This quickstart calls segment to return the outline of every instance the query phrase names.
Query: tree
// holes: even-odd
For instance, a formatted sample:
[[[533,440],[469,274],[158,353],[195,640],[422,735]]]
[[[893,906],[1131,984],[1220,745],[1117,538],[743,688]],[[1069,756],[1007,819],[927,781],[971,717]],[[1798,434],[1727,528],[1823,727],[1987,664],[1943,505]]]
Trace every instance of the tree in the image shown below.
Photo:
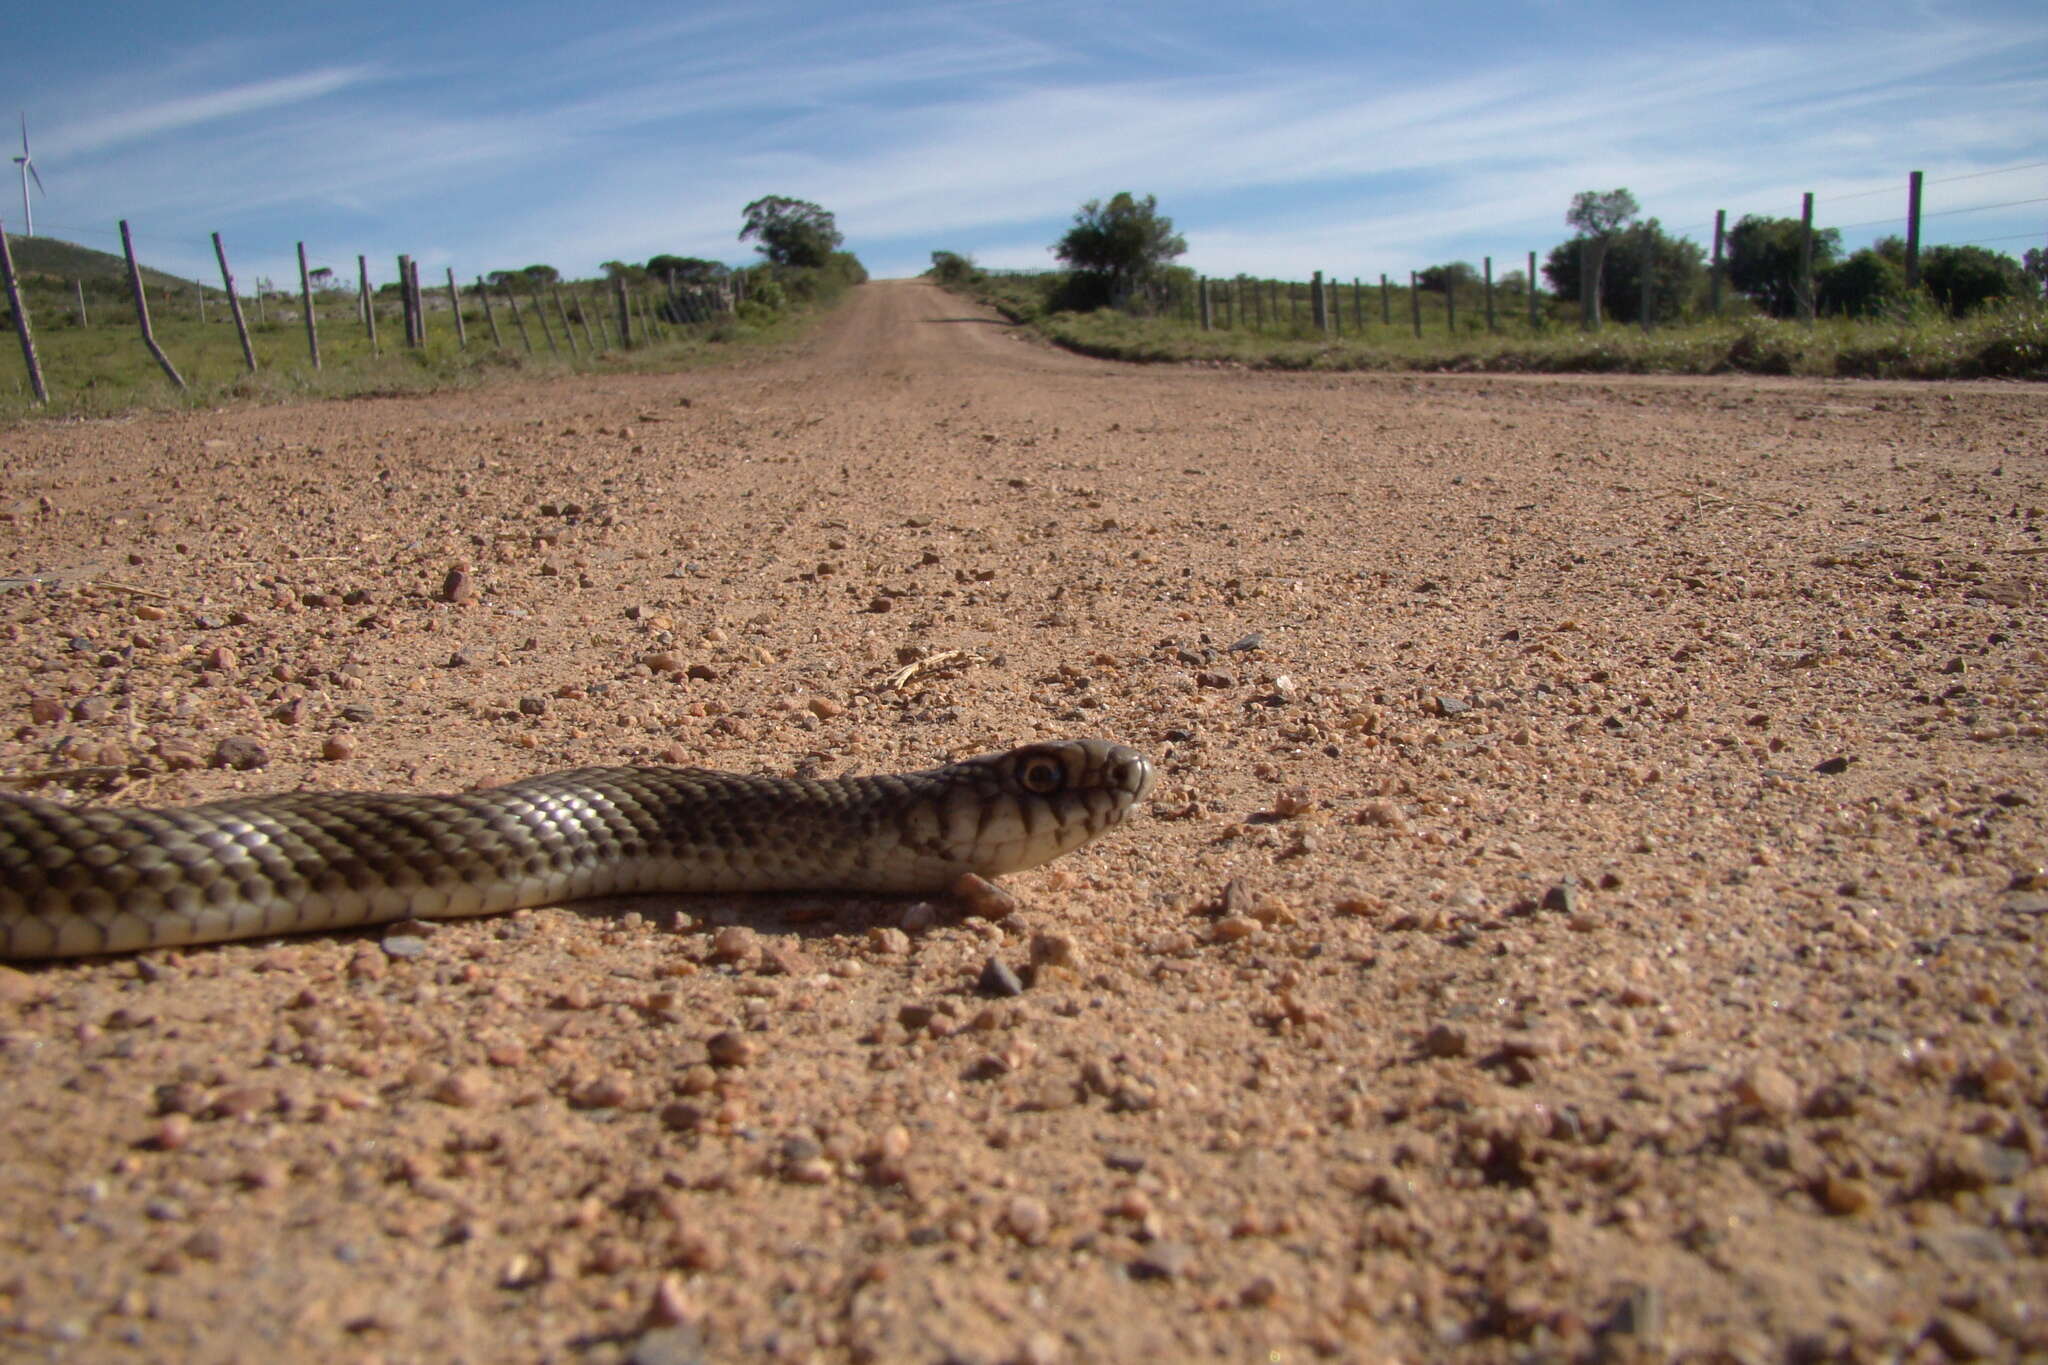
[[[1605,192],[1586,190],[1574,195],[1564,220],[1592,245],[1593,267],[1591,322],[1596,326],[1601,320],[1600,299],[1607,252],[1617,231],[1638,215],[1639,206],[1632,193],[1624,187]]]
[[[308,279],[310,286],[315,289],[325,290],[332,284],[334,276],[333,268],[326,267],[319,267],[309,270]]]
[[[1469,290],[1481,284],[1480,274],[1469,262],[1460,261],[1428,267],[1418,273],[1418,287],[1429,291],[1449,294],[1454,290]]]
[[[2010,257],[1979,246],[1936,246],[1922,253],[1921,280],[1931,295],[1952,317],[1961,317],[1998,299],[2025,296],[2029,291],[2021,266]]]
[[[2022,262],[2023,275],[2033,284],[2033,296],[2040,299],[2048,289],[2048,252],[2038,247],[2026,248]]]
[[[738,236],[740,240],[756,240],[756,248],[775,266],[822,268],[843,241],[833,214],[812,202],[771,195],[756,200],[744,208],[744,224]]]
[[[647,261],[644,268],[650,277],[665,282],[672,271],[677,284],[703,285],[715,282],[730,274],[730,269],[725,264],[701,258],[683,257],[667,254],[658,254]]]
[[[942,286],[953,286],[963,284],[972,279],[977,270],[971,256],[944,250],[936,250],[931,253],[932,265],[928,272]]]
[[[1682,318],[1703,291],[1705,279],[1704,250],[1693,240],[1668,236],[1654,217],[1615,234],[1605,251],[1607,259],[1597,287],[1596,309],[1615,318],[1639,319],[1642,301],[1642,267],[1646,247],[1650,258],[1651,283],[1650,310],[1652,322],[1670,322]],[[1582,260],[1592,239],[1582,234],[1554,247],[1546,258],[1542,271],[1554,294],[1566,299],[1580,297]]]
[[[1073,226],[1052,249],[1056,257],[1085,279],[1086,285],[1072,294],[1077,303],[1092,295],[1097,304],[1120,302],[1187,250],[1185,239],[1174,232],[1172,219],[1158,213],[1156,195],[1139,200],[1128,192],[1120,192],[1107,201],[1088,200],[1075,215]]]
[[[1884,253],[1885,242],[1858,252],[1817,274],[1817,308],[1825,313],[1864,318],[1886,316],[1902,306],[1908,298],[1902,264]]]
[[[1800,219],[1745,215],[1728,234],[1726,274],[1731,286],[1774,317],[1790,317],[1799,312],[1801,276],[1800,265],[1802,224]],[[1834,263],[1840,248],[1840,230],[1831,228],[1813,231],[1812,264],[1817,278]]]

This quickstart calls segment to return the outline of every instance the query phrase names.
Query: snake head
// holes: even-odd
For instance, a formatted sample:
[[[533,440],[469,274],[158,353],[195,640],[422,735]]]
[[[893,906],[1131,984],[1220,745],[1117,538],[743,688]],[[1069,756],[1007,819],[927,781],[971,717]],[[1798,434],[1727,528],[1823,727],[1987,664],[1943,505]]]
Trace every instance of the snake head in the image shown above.
[[[1120,824],[1153,789],[1154,768],[1143,755],[1127,746],[1095,738],[1032,743],[1006,752],[968,759],[931,773],[939,782],[943,815],[936,823],[956,859],[969,869],[989,877],[1036,866],[1088,842]]]

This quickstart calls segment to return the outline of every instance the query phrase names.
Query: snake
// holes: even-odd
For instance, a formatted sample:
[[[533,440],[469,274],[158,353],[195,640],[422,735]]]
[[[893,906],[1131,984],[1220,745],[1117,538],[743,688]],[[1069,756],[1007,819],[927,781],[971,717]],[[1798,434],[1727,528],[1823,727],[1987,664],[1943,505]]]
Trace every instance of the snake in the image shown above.
[[[1045,741],[909,773],[811,779],[668,767],[583,767],[450,795],[349,791],[298,791],[168,807],[77,807],[18,794],[0,794],[0,959],[72,957],[422,920],[469,917],[598,897],[650,893],[836,892],[894,894],[943,893],[969,872],[987,879],[1041,865],[1117,827],[1151,791],[1155,769],[1137,750],[1099,738]]]

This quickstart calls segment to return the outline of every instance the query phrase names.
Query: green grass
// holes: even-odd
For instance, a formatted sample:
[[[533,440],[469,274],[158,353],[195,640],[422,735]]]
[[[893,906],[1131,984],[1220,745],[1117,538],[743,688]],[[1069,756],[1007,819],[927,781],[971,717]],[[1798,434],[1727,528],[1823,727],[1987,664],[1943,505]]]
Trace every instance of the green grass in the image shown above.
[[[1382,324],[1379,289],[1367,285],[1361,331],[1350,284],[1339,287],[1338,334],[1325,338],[1308,325],[1309,310],[1280,293],[1277,310],[1261,287],[1260,310],[1227,319],[1220,306],[1212,310],[1212,329],[1202,330],[1184,299],[1161,316],[1141,317],[1106,309],[1089,312],[1052,311],[1046,306],[1054,276],[977,276],[964,289],[1066,348],[1094,356],[1138,362],[1205,362],[1290,370],[1401,370],[1511,372],[1747,373],[1929,379],[1996,377],[2048,379],[2048,311],[2022,303],[1954,321],[1929,310],[1904,321],[1823,320],[1813,325],[1748,316],[1664,326],[1649,332],[1613,322],[1591,333],[1562,317],[1545,316],[1532,328],[1522,296],[1496,297],[1496,331],[1486,330],[1482,299],[1459,297],[1454,330],[1441,295],[1424,291],[1422,336],[1415,336],[1408,290],[1391,290],[1393,325]],[[1293,299],[1306,299],[1306,286],[1295,284]]]
[[[189,386],[181,395],[143,347],[130,304],[88,299],[90,326],[80,326],[71,296],[50,288],[32,289],[29,310],[50,404],[37,408],[12,324],[0,326],[0,420],[32,414],[105,415],[140,407],[211,406],[241,398],[261,401],[410,392],[502,382],[508,377],[594,372],[666,371],[713,364],[793,339],[808,327],[818,309],[796,306],[777,311],[744,304],[740,316],[686,327],[669,327],[653,343],[590,354],[579,325],[576,354],[571,355],[551,307],[549,321],[559,353],[551,354],[530,306],[521,302],[534,352],[528,355],[500,294],[492,299],[504,345],[493,348],[484,311],[464,298],[468,348],[458,348],[452,316],[445,306],[427,314],[427,346],[406,349],[394,299],[379,299],[379,354],[373,354],[350,294],[316,304],[322,368],[312,369],[302,321],[279,321],[276,301],[266,305],[269,322],[257,323],[253,303],[244,301],[259,369],[249,374],[223,298],[210,298],[201,323],[189,284],[166,306],[158,289],[149,291],[154,334]],[[608,293],[591,303],[594,330],[599,307],[615,328],[617,318]]]

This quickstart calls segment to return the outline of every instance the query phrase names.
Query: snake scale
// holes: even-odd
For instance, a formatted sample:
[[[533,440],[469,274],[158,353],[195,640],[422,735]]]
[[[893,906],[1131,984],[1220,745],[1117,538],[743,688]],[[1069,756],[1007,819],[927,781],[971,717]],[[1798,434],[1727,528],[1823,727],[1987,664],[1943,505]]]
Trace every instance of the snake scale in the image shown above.
[[[615,894],[827,890],[910,894],[944,890],[965,872],[990,877],[1043,864],[1116,826],[1150,792],[1154,769],[1139,752],[1103,740],[1043,742],[913,773],[811,780],[668,768],[580,768],[455,795],[300,791],[172,808],[75,808],[19,795],[0,795],[0,959],[98,954],[419,919],[463,917]]]

